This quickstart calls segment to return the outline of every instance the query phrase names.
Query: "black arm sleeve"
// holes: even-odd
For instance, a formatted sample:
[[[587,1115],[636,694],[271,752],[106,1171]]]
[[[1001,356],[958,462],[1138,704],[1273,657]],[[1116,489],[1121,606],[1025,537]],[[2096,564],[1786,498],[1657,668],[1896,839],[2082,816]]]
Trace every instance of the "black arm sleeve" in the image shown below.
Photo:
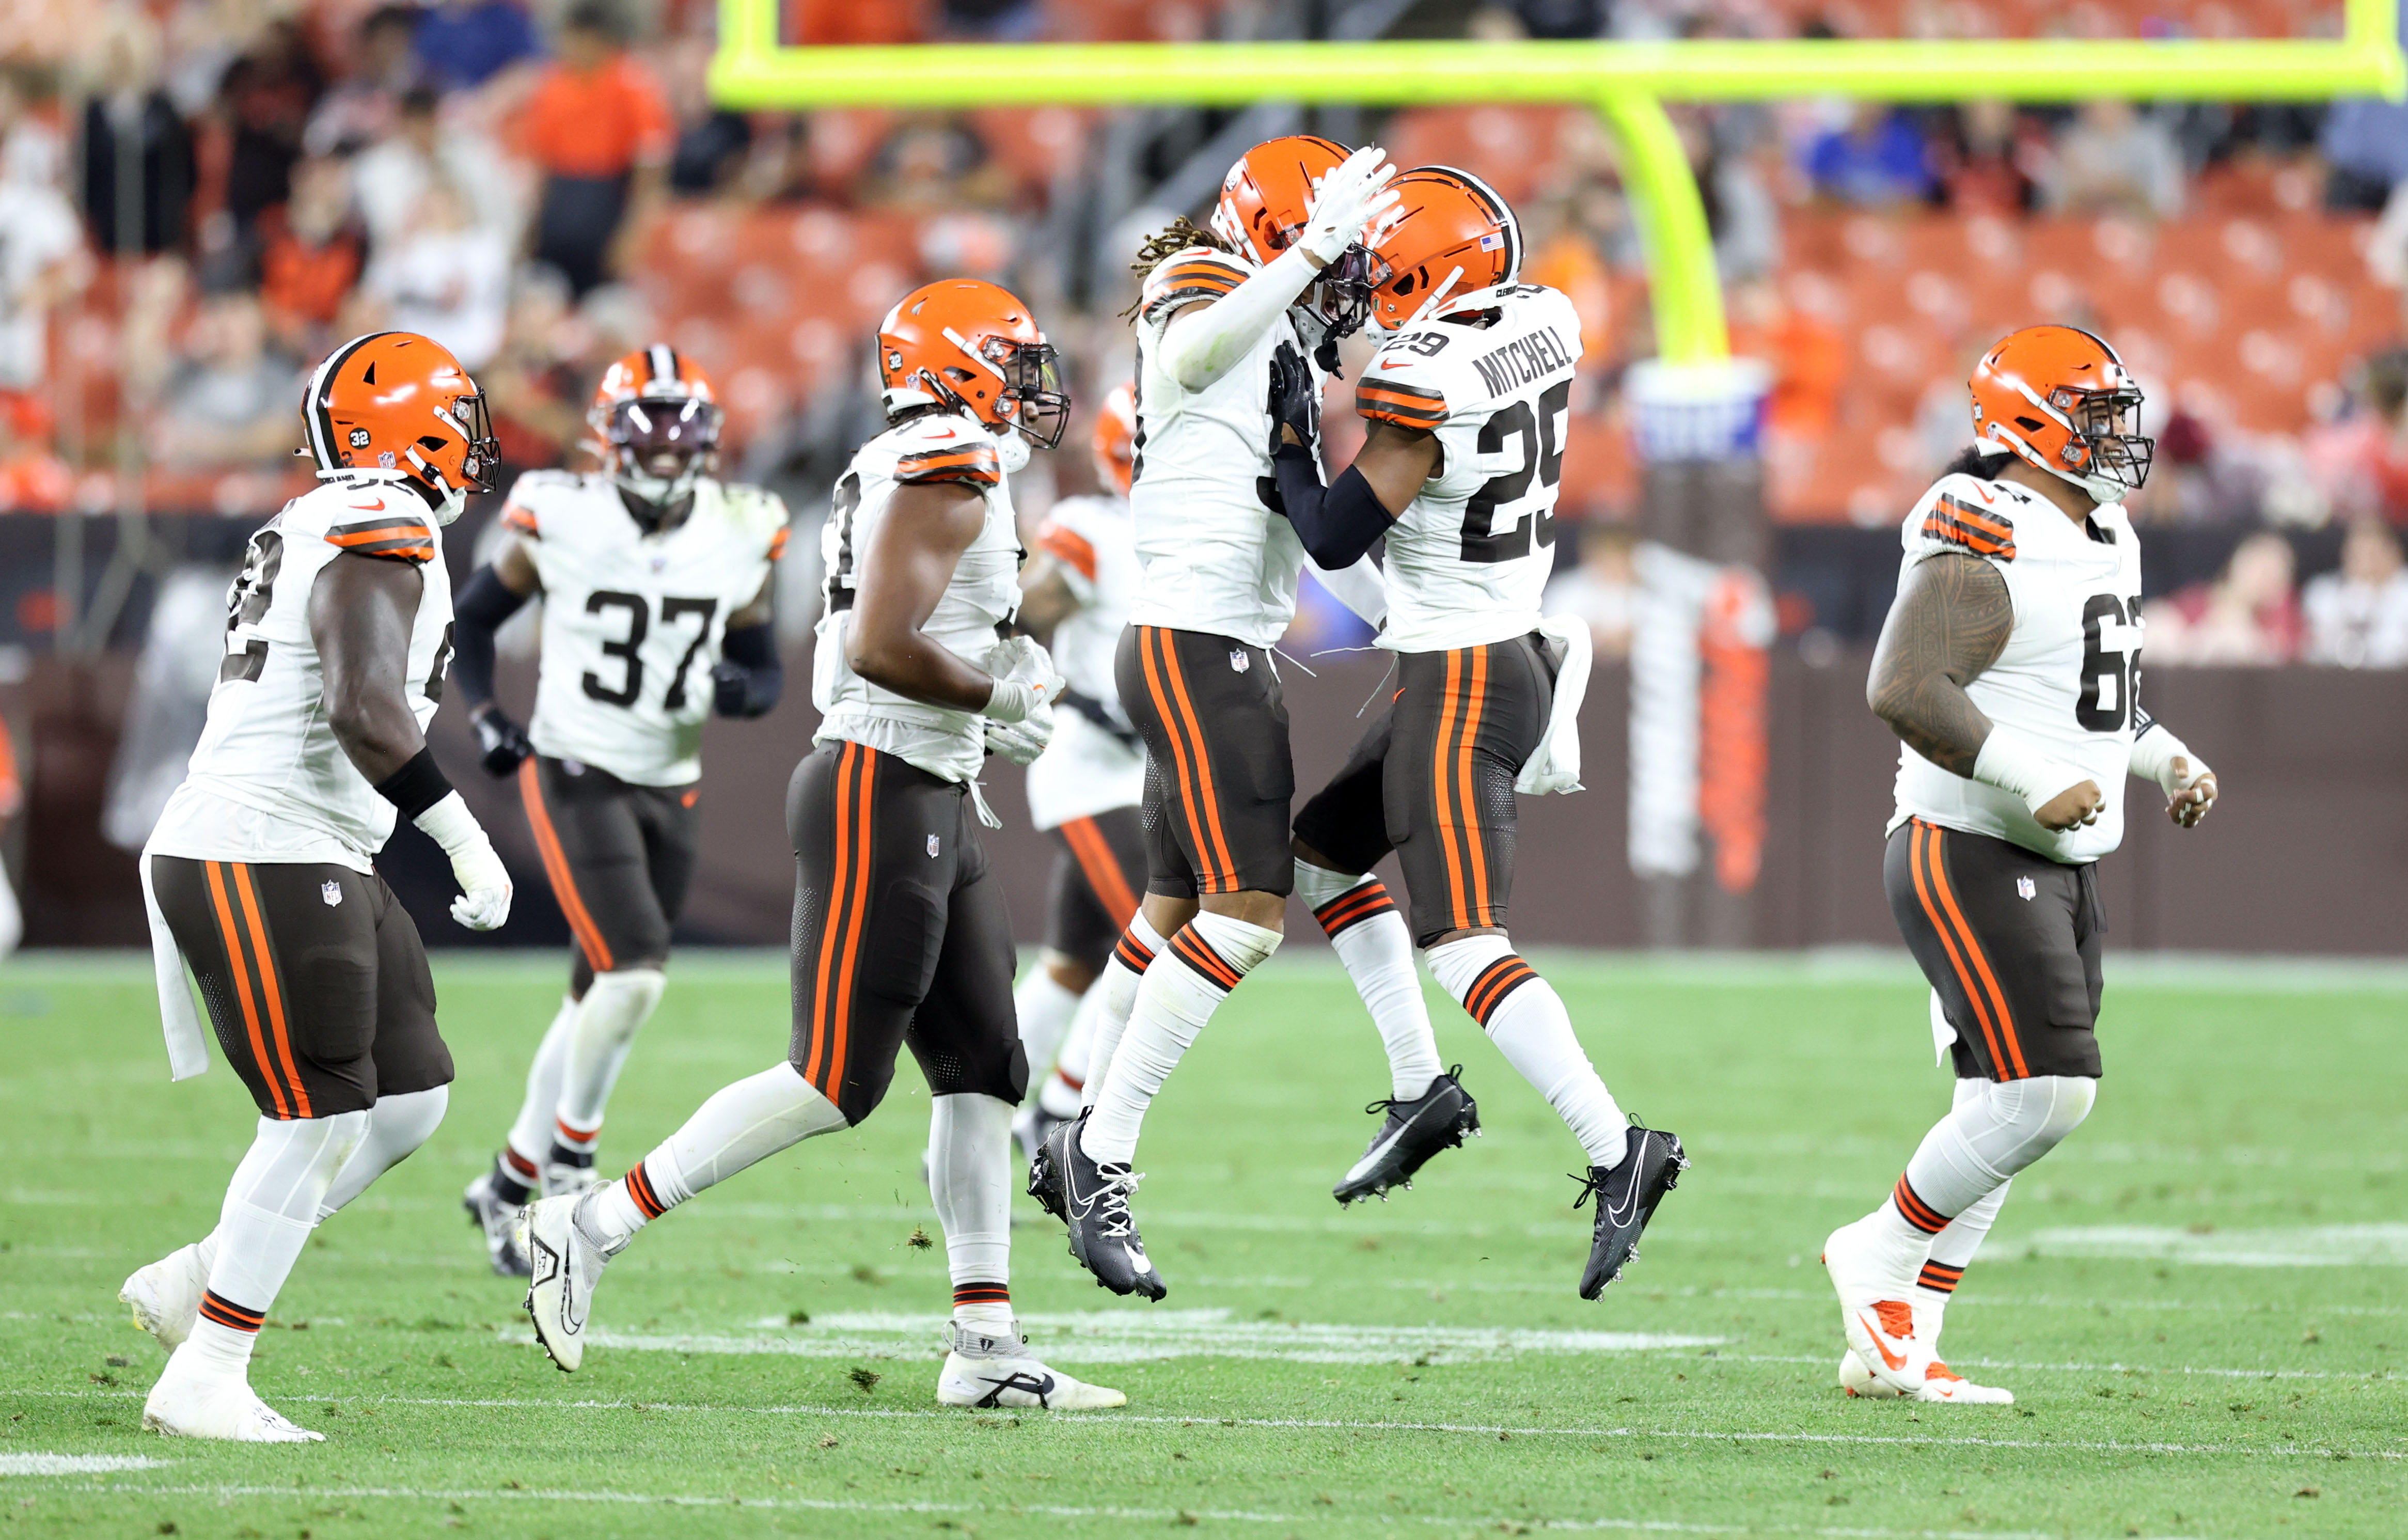
[[[1322,487],[1312,453],[1297,446],[1284,446],[1274,457],[1279,491],[1288,519],[1315,564],[1333,572],[1353,566],[1391,525],[1393,519],[1361,473],[1351,466],[1328,488]]]
[[[783,670],[775,647],[774,625],[768,622],[727,630],[722,638],[722,660],[714,669],[715,706],[722,715],[747,718],[764,716],[775,708],[782,694]]]
[[[494,691],[496,629],[527,602],[529,596],[511,592],[489,565],[479,569],[454,600],[453,669],[465,691],[466,703],[473,709],[492,701]]]

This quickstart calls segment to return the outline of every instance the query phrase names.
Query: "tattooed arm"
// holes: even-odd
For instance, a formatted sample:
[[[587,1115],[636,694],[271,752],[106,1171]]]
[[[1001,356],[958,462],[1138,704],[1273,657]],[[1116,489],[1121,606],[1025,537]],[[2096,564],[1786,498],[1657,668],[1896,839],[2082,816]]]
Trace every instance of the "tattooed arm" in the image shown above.
[[[2004,579],[1990,563],[1971,554],[1941,554],[1910,568],[1887,617],[1877,647],[1866,695],[1870,708],[1908,746],[1934,764],[1957,775],[1977,779],[1977,766],[1994,733],[1993,723],[1966,695],[1966,687],[1999,658],[2014,627],[2014,609]],[[2034,818],[2045,828],[2061,829],[2094,821],[2104,799],[2096,783],[2084,778],[2068,786],[2036,786]],[[1985,771],[1978,777],[2000,784],[2002,777]]]

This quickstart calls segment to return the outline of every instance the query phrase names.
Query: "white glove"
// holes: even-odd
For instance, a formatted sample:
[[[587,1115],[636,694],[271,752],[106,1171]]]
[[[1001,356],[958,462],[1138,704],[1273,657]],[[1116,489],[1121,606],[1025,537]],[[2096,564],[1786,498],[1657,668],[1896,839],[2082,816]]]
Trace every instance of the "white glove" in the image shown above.
[[[1012,724],[1029,720],[1039,709],[1047,707],[1067,686],[1067,681],[1060,675],[1045,648],[1032,638],[1019,635],[998,642],[984,661],[988,672],[996,676],[990,698],[980,713],[995,724]]]
[[[984,730],[985,744],[989,752],[1000,755],[1015,765],[1027,766],[1044,752],[1054,733],[1054,720],[1051,704],[1040,700],[1027,717],[1019,722],[1004,723],[988,718]]]
[[[1383,149],[1365,146],[1320,179],[1305,228],[1297,244],[1325,265],[1336,261],[1348,246],[1364,239],[1367,226],[1395,205],[1402,195],[1388,186],[1398,170],[1385,161]]]
[[[465,928],[479,931],[499,928],[509,917],[513,893],[510,876],[488,838],[455,790],[412,820],[442,847],[451,860],[455,877],[464,892],[451,904],[451,917]]]

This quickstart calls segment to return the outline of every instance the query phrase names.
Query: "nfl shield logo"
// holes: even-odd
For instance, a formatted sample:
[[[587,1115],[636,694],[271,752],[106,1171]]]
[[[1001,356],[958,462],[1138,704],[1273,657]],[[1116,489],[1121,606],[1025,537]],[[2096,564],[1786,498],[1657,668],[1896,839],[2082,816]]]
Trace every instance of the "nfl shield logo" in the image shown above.
[[[932,833],[926,837],[926,847],[927,855],[932,858],[938,857],[939,853],[939,837]]]
[[[338,906],[342,901],[343,896],[340,885],[337,881],[329,880],[322,884],[321,891],[323,903],[329,907]]]
[[[1229,662],[1233,672],[1242,673],[1248,670],[1251,665],[1251,658],[1242,648],[1232,648],[1229,653]]]
[[[2036,885],[2031,877],[2021,876],[2016,879],[2016,892],[2025,901],[2032,901],[2036,896]]]

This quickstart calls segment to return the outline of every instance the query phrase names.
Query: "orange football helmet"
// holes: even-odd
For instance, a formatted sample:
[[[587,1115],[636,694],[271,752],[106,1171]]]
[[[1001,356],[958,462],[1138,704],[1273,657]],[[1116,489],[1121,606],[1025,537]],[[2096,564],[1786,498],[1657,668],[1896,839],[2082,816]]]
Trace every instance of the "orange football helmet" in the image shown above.
[[[322,474],[356,470],[399,472],[438,494],[438,523],[455,519],[468,493],[491,491],[489,477],[500,458],[484,396],[450,351],[423,335],[394,331],[364,335],[342,345],[322,361],[308,380],[302,409],[309,453]]]
[[[927,284],[903,297],[878,327],[879,369],[886,410],[890,417],[917,405],[937,404],[966,411],[994,428],[1012,427],[1039,448],[1057,445],[1068,422],[1069,397],[1062,384],[1057,353],[1033,322],[1027,307],[1007,290],[982,280],[952,280]]]
[[[710,470],[717,451],[724,415],[710,381],[697,365],[664,343],[623,355],[609,367],[598,385],[586,417],[598,439],[605,469],[624,492],[662,511],[690,493],[695,482]]]
[[[1134,384],[1123,383],[1105,395],[1095,425],[1092,446],[1098,480],[1127,497],[1133,483],[1137,412]]]
[[[1505,201],[1480,178],[1453,166],[1432,166],[1407,169],[1391,183],[1403,194],[1369,242],[1370,321],[1389,331],[1408,324],[1450,299],[1516,281],[1525,250],[1517,220]]]
[[[2091,333],[2071,326],[2045,324],[2014,331],[1982,356],[1971,378],[1971,413],[1978,439],[2009,448],[2028,462],[2081,487],[2100,503],[2113,503],[2143,485],[2153,462],[2155,440],[2137,432],[2143,393],[2111,346]]]
[[[1213,232],[1241,258],[1256,267],[1267,265],[1291,246],[1308,224],[1319,180],[1346,160],[1351,151],[1334,141],[1307,134],[1269,139],[1250,149],[1230,168],[1209,223]],[[1319,314],[1328,334],[1343,337],[1360,328],[1367,313],[1369,284],[1364,273],[1366,258],[1358,242],[1324,269],[1300,304]]]

